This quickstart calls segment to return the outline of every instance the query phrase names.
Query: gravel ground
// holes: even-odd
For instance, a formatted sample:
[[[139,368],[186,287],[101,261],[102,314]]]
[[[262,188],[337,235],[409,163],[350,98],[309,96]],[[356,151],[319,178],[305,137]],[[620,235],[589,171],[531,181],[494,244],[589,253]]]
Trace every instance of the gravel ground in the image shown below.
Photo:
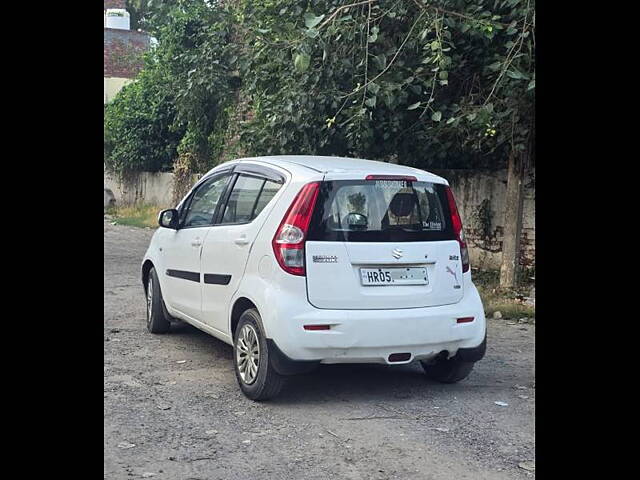
[[[105,218],[104,231],[104,479],[146,478],[183,480],[208,479],[496,479],[533,478],[535,452],[534,423],[535,400],[534,347],[535,325],[509,324],[503,320],[489,320],[487,356],[477,364],[469,378],[457,385],[443,385],[426,380],[419,365],[396,366],[358,365],[328,365],[309,375],[292,378],[277,399],[259,404],[245,398],[237,386],[232,365],[232,347],[188,325],[176,325],[168,335],[152,335],[146,331],[143,290],[139,278],[140,263],[153,232],[147,229],[111,225]],[[509,406],[498,406],[495,402],[506,402]]]

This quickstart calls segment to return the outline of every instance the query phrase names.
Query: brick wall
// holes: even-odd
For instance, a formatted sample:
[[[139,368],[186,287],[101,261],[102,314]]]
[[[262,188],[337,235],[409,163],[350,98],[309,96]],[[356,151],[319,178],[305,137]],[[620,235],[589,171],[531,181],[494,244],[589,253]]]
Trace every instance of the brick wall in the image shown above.
[[[104,0],[104,10],[105,10],[113,8],[119,8],[124,9],[126,8],[125,1],[126,0]]]
[[[135,31],[104,28],[104,77],[134,78],[143,66],[142,56],[149,47],[150,43],[150,38],[148,34]]]

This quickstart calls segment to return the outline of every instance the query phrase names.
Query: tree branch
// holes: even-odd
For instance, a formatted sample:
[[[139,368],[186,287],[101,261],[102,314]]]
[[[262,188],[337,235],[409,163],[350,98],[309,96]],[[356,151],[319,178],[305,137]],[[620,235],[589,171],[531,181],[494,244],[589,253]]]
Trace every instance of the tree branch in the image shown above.
[[[367,1],[362,1],[342,6],[338,8],[323,22],[318,26],[317,30],[321,29],[327,24],[333,20],[339,12],[345,9],[356,6],[366,4],[370,4],[375,2],[378,0],[365,0]]]
[[[366,82],[365,84],[351,92],[339,98],[345,98],[355,94],[363,88],[366,88],[369,84],[373,82],[385,73],[391,66],[410,37],[412,33],[414,28],[420,20],[424,14],[424,10],[418,17],[414,23],[411,27],[405,39],[402,43],[389,63],[382,72],[381,72],[372,79]]]
[[[365,40],[365,63],[364,82],[366,86],[368,79],[368,47],[370,31],[371,11],[371,3],[369,3],[368,6],[367,29],[367,32]],[[361,108],[363,108],[366,97],[367,88],[365,86],[363,93]]]
[[[440,71],[439,65],[434,75],[432,81],[432,87],[429,98],[422,112],[419,117],[421,119],[429,108],[435,92],[437,80],[437,77]],[[442,40],[438,26],[438,22],[436,17],[435,27],[436,33],[436,37],[440,45],[440,50],[442,53]],[[443,14],[441,21],[443,23],[444,18]]]
[[[424,10],[428,9],[435,10],[438,12],[446,14],[460,18],[472,21],[484,21],[483,19],[479,19],[474,17],[457,12],[449,10],[433,5],[420,3],[418,0],[412,0],[420,9]],[[510,24],[505,23],[492,20],[488,20],[486,21],[508,27]]]
[[[530,0],[527,3],[527,9],[525,14],[523,26],[519,44],[514,42],[514,44],[509,51],[506,58],[504,67],[501,72],[493,86],[489,94],[483,104],[486,105],[494,93],[501,80],[515,58],[521,50],[524,42],[524,34],[527,30],[528,25],[527,20],[530,7]],[[511,55],[516,45],[518,45],[518,49]]]

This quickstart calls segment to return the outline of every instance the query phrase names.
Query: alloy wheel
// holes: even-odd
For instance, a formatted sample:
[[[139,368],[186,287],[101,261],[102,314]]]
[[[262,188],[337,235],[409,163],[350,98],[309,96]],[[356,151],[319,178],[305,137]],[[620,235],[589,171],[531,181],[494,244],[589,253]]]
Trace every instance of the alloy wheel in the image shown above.
[[[252,384],[256,379],[260,362],[260,350],[257,332],[252,325],[245,324],[239,333],[236,345],[236,360],[240,377],[245,384]]]
[[[147,323],[151,322],[152,315],[153,301],[153,282],[151,276],[148,281],[147,290]]]

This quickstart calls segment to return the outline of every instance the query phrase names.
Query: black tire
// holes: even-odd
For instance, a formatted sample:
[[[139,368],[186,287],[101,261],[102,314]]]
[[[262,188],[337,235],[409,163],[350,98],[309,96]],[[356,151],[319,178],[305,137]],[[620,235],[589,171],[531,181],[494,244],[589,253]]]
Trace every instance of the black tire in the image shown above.
[[[149,332],[156,334],[165,333],[169,331],[170,327],[170,323],[164,309],[162,294],[157,275],[153,267],[149,272],[148,282],[146,287],[147,325]]]
[[[256,309],[248,309],[241,316],[234,334],[233,354],[234,368],[237,380],[242,392],[250,399],[256,401],[266,400],[275,397],[280,391],[285,381],[284,377],[278,374],[271,364],[269,349],[265,337],[260,316]],[[256,356],[247,359],[246,349],[256,352],[251,346],[251,337],[254,333],[257,338],[257,344],[259,348],[257,352],[257,373],[248,373],[244,369],[241,373],[242,366],[247,366]],[[249,337],[243,337],[243,343],[239,342],[241,335],[246,332]]]
[[[473,369],[475,363],[463,361],[455,357],[449,359],[442,359],[430,364],[425,362],[421,362],[426,375],[430,379],[443,383],[455,383],[467,378]]]

